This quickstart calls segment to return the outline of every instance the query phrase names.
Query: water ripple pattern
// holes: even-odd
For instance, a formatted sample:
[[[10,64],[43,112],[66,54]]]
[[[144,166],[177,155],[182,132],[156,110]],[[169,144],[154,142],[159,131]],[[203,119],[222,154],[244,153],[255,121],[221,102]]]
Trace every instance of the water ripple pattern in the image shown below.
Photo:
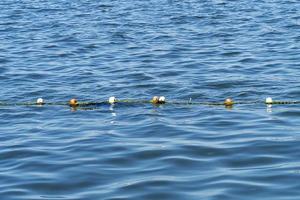
[[[163,95],[173,100],[223,101],[227,96],[239,101],[253,101],[270,96],[278,100],[300,100],[300,48],[300,2],[295,0],[248,1],[206,0],[202,1],[190,0],[103,0],[99,1],[87,0],[59,1],[1,0],[0,9],[0,102],[33,101],[42,96],[48,102],[67,101],[72,98],[95,101],[113,96],[121,98],[150,98],[155,95]],[[146,105],[114,106],[104,105],[94,109],[72,109],[60,106],[12,106],[0,107],[0,198],[7,200],[39,200],[43,199],[68,200],[90,199],[117,200],[133,199],[156,200],[206,199],[211,200],[300,199],[300,135],[300,105],[274,105],[268,108],[264,104],[236,105],[232,108],[198,105]]]

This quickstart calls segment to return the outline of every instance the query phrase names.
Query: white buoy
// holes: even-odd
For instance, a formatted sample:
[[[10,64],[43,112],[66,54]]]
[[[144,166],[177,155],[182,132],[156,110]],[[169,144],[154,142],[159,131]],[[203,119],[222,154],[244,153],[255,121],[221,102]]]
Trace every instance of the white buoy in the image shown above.
[[[159,99],[159,103],[165,103],[166,99],[164,96],[160,96]]]
[[[38,98],[36,102],[38,104],[44,104],[44,100],[42,98]]]
[[[108,103],[109,102],[111,104],[113,104],[117,102],[117,99],[114,97],[109,97]]]
[[[159,97],[158,96],[154,96],[151,101],[153,104],[158,104],[159,102]]]
[[[272,98],[271,97],[267,97],[265,101],[266,104],[272,104],[273,102]]]

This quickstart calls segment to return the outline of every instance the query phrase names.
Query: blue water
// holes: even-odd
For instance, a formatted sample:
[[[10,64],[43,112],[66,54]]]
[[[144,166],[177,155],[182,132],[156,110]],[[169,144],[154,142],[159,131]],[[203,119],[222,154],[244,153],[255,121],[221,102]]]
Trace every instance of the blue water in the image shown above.
[[[242,0],[238,1],[216,0],[197,1],[193,0],[105,0],[97,1],[87,0],[59,1],[1,0],[0,8],[0,102],[31,102],[42,96],[47,102],[66,101],[72,98],[97,101],[113,96],[120,98],[146,99],[156,95],[163,95],[171,100],[222,101],[229,96],[238,101],[255,101],[270,96],[278,100],[300,100],[300,1],[292,0]],[[94,109],[71,109],[66,106],[0,106],[0,198],[7,200],[29,199],[34,200],[46,199],[65,200],[88,199],[121,200],[130,199],[159,200],[206,199],[211,200],[300,199],[300,107],[296,105],[276,105],[268,109],[264,104],[236,105],[230,109],[219,106],[191,105],[171,105],[153,106],[149,104],[133,105],[100,106]]]

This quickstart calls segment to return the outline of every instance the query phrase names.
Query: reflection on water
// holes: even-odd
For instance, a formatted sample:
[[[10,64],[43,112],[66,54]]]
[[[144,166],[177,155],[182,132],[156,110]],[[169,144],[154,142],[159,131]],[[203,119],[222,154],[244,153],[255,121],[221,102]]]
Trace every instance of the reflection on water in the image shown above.
[[[272,113],[272,105],[267,105],[266,111],[269,113]]]

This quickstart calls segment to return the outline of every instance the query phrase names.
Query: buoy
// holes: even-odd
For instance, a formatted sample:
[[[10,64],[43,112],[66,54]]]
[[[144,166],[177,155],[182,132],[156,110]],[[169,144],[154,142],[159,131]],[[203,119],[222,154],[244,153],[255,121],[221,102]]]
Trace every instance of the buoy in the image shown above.
[[[159,97],[158,96],[154,96],[151,101],[153,104],[158,104],[159,102]]]
[[[167,99],[163,96],[160,96],[159,99],[159,103],[164,104],[166,100]]]
[[[272,104],[273,102],[272,98],[271,97],[267,97],[265,101],[266,104]]]
[[[224,101],[224,105],[227,106],[232,106],[234,103],[232,99],[228,98]]]
[[[113,104],[117,102],[117,99],[114,97],[109,97],[108,103],[109,102],[111,104]]]
[[[44,103],[44,100],[42,98],[38,98],[36,102],[36,104],[41,105],[45,104]]]
[[[78,106],[78,103],[76,99],[72,99],[69,101],[69,105],[73,107]]]

